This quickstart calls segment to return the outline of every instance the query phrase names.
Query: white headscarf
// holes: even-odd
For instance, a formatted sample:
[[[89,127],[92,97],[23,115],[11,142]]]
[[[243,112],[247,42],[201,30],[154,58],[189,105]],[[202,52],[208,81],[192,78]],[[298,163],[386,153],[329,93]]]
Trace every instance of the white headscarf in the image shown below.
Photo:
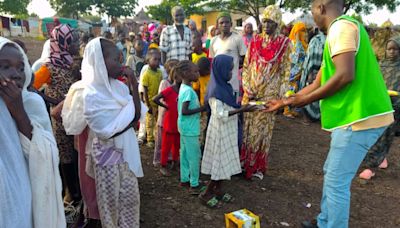
[[[6,147],[13,146],[14,152],[22,150],[25,160],[13,165],[9,164],[7,165],[15,166],[6,173],[16,168],[19,170],[8,174],[17,180],[18,174],[25,173],[27,168],[29,177],[28,183],[21,186],[15,191],[11,189],[7,189],[11,195],[16,194],[18,198],[27,201],[21,204],[19,200],[14,202],[9,199],[5,199],[6,205],[0,207],[0,227],[9,227],[2,223],[14,222],[12,212],[14,208],[20,221],[10,227],[31,227],[24,225],[15,225],[20,224],[27,218],[31,224],[33,219],[33,227],[53,227],[59,228],[66,227],[62,196],[60,191],[62,191],[61,180],[58,167],[59,163],[58,151],[56,142],[52,132],[50,121],[43,99],[38,95],[27,90],[32,78],[32,72],[26,55],[20,46],[6,38],[0,37],[0,50],[7,44],[12,44],[17,47],[23,56],[25,68],[25,80],[22,92],[23,104],[30,121],[33,128],[31,141],[19,132],[16,138],[14,132],[18,132],[13,120],[9,114],[6,107],[1,107],[2,114],[0,118],[2,128],[6,129],[7,138],[10,140],[4,146],[0,139],[1,150],[0,155],[11,156],[20,156],[17,154],[8,154],[5,152],[13,152]],[[3,183],[0,183],[0,201],[5,202],[2,198],[3,190]],[[31,214],[24,214],[29,209],[25,208],[27,204],[32,205],[29,210]],[[5,218],[2,218],[3,214],[1,208],[5,208],[6,212],[4,212]],[[3,101],[0,98],[0,104],[5,106]],[[0,131],[0,138],[3,139],[3,135]],[[11,203],[8,207],[7,202]],[[5,125],[13,125],[8,127]]]
[[[123,149],[123,159],[127,162],[130,169],[134,172],[137,177],[142,177],[143,173],[141,163],[139,148],[134,130],[130,129],[118,136],[110,139],[113,135],[122,131],[132,122],[135,116],[135,108],[132,97],[127,86],[121,82],[115,79],[109,78],[105,63],[101,46],[101,38],[97,38],[90,41],[86,46],[82,63],[82,82],[85,86],[83,93],[83,109],[85,119],[90,129],[96,136],[103,140],[114,140],[114,143],[117,148]],[[142,116],[144,116],[145,111],[142,104]]]

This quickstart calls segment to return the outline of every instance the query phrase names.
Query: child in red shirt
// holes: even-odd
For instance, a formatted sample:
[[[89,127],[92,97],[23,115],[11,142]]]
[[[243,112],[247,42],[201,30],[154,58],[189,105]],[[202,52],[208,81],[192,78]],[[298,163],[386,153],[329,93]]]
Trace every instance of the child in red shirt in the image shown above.
[[[181,83],[181,80],[177,78],[173,69],[170,75],[170,81],[173,81],[173,85],[167,88],[157,95],[153,100],[156,104],[165,108],[166,109],[163,122],[163,126],[161,152],[161,160],[160,162],[161,166],[160,171],[163,176],[171,176],[167,168],[168,156],[169,152],[172,151],[172,160],[174,163],[174,165],[179,164],[180,137],[177,126],[178,114],[177,102]],[[159,100],[163,99],[164,103]]]

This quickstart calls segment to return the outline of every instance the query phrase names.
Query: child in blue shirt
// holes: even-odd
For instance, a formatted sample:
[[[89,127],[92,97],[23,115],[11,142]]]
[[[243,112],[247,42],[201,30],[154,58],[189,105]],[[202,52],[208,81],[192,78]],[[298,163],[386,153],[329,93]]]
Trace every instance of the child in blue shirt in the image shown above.
[[[200,133],[200,113],[205,110],[205,106],[200,106],[200,103],[196,93],[192,87],[192,82],[198,81],[199,75],[199,68],[189,60],[182,61],[175,67],[176,75],[182,78],[182,83],[179,91],[178,102],[178,130],[180,134],[180,163],[181,167],[180,171],[181,177],[181,186],[190,186],[191,194],[199,194],[200,187],[199,182],[200,149],[199,139]]]

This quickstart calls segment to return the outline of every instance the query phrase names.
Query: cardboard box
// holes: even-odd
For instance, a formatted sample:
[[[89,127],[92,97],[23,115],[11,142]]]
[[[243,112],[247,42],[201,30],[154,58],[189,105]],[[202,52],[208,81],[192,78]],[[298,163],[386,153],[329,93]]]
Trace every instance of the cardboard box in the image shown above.
[[[242,209],[242,210],[235,211],[227,214],[225,214],[225,218],[226,228],[260,228],[260,221],[258,216],[254,214],[250,211],[246,209]]]

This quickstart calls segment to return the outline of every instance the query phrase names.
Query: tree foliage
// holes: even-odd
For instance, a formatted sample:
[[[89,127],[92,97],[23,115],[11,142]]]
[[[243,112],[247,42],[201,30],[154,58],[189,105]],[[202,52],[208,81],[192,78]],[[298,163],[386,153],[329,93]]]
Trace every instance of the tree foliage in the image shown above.
[[[275,4],[277,2],[274,0],[229,0],[225,1],[217,0],[212,0],[210,4],[209,3],[210,7],[220,10],[227,10],[234,13],[238,14],[242,14],[254,17],[258,24],[260,23],[259,18],[259,16],[262,11],[266,6],[271,4]]]
[[[50,0],[50,3],[53,8],[57,11],[58,16],[65,17],[71,17],[77,19],[78,19],[80,15],[85,14],[85,13],[92,8],[90,8],[93,3],[93,1],[89,0],[78,0],[80,1],[72,0]]]
[[[130,16],[134,14],[134,10],[137,5],[137,0],[78,0],[80,1],[72,0],[50,0],[51,5],[55,8],[59,16],[71,17],[76,18],[89,12],[92,8],[97,10],[99,13],[103,13],[111,17]]]
[[[130,16],[134,15],[134,10],[135,8],[138,4],[137,0],[95,0],[96,4],[96,8],[98,8],[100,13],[103,13],[111,17]]]
[[[22,17],[24,17],[28,16],[27,7],[30,1],[28,0],[3,0],[1,1],[0,2],[0,12],[5,13],[6,13]]]
[[[161,4],[146,7],[147,13],[154,19],[162,22],[166,24],[172,24],[173,20],[171,14],[171,10],[174,6],[178,6],[179,5],[183,7],[187,16],[195,14],[203,14],[204,10],[201,4],[204,0],[162,0]]]
[[[242,14],[254,17],[259,24],[259,16],[265,6],[272,4],[278,4],[281,8],[289,10],[293,12],[298,9],[305,11],[309,11],[313,0],[221,0],[211,0],[210,6],[218,10],[228,10],[234,13]],[[379,8],[387,7],[391,12],[395,11],[396,7],[400,5],[400,0],[345,0],[345,12],[352,8],[357,14],[369,14],[374,7]]]
[[[369,14],[374,7],[379,8],[387,7],[389,11],[394,12],[396,8],[396,7],[400,5],[400,0],[349,0],[345,0],[345,12],[346,12],[351,9],[352,9],[359,14]],[[290,0],[279,0],[279,3],[281,7],[294,11],[295,9],[309,10],[311,6],[312,0],[298,0],[294,1]]]
[[[89,22],[96,23],[100,23],[101,21],[101,17],[99,16],[87,14],[85,14],[83,15],[79,18]]]

